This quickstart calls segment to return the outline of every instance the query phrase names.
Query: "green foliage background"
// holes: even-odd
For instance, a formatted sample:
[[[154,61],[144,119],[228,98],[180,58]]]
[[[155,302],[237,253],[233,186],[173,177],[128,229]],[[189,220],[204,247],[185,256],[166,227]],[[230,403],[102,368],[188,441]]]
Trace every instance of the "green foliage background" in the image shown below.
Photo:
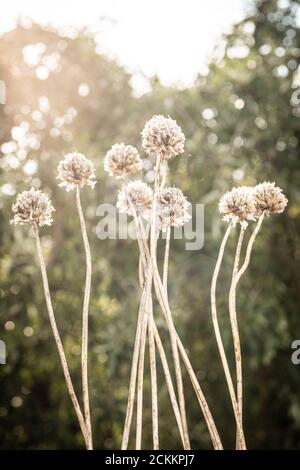
[[[300,35],[295,19],[299,2],[287,0],[285,8],[273,0],[255,2],[250,16],[235,26],[231,34],[220,40],[211,60],[208,75],[199,75],[192,88],[180,89],[163,87],[157,78],[151,78],[151,91],[139,98],[133,93],[130,74],[116,63],[96,53],[94,39],[86,30],[72,39],[59,32],[21,21],[18,27],[0,38],[0,77],[7,85],[7,104],[0,107],[0,144],[11,143],[1,147],[0,162],[0,338],[7,344],[7,364],[0,366],[0,447],[4,449],[44,449],[83,448],[83,443],[67,392],[48,320],[34,244],[27,227],[13,228],[9,223],[15,194],[35,184],[51,195],[56,210],[54,225],[41,231],[56,314],[76,387],[80,397],[80,342],[84,271],[83,249],[73,195],[58,188],[55,180],[57,163],[67,151],[81,151],[93,160],[97,169],[98,183],[94,191],[84,190],[82,195],[89,231],[93,260],[93,280],[90,316],[90,348],[89,363],[94,439],[97,448],[118,448],[121,441],[139,296],[137,272],[137,247],[133,240],[98,240],[95,234],[97,206],[103,202],[115,203],[119,184],[103,172],[103,156],[113,143],[121,141],[140,147],[140,133],[146,120],[154,114],[169,115],[178,121],[186,136],[186,153],[170,162],[169,183],[178,185],[193,203],[205,203],[205,245],[201,251],[185,251],[183,241],[173,241],[170,265],[170,297],[177,326],[211,407],[224,444],[228,449],[234,446],[234,421],[210,318],[209,288],[218,249],[225,227],[218,214],[217,205],[220,195],[234,185],[253,184],[265,180],[276,181],[289,199],[288,211],[267,220],[258,238],[250,268],[241,283],[238,296],[238,308],[242,343],[245,389],[245,429],[249,448],[286,449],[300,447],[300,368],[291,364],[291,342],[300,337],[300,222],[300,173],[299,154],[300,78],[299,73]],[[227,309],[227,289],[231,273],[236,233],[230,241],[220,279],[218,298],[223,335],[232,366],[233,352]],[[162,448],[180,448],[180,443],[162,374],[159,367],[159,411]],[[188,414],[193,449],[211,448],[209,436],[189,382],[185,377]],[[23,61],[22,48],[39,43],[46,44],[45,64],[55,63],[46,80],[38,80],[35,67]],[[149,371],[146,367],[144,434],[144,446],[151,449],[151,431]],[[28,135],[17,142],[12,139],[11,129],[21,125]],[[23,171],[28,159],[38,163],[37,172],[30,176]],[[39,97],[48,96],[50,109],[39,114]],[[157,308],[156,314],[167,349],[168,336]],[[84,98],[78,94],[78,86],[88,83],[90,94]],[[201,44],[195,44],[191,54],[196,54]]]

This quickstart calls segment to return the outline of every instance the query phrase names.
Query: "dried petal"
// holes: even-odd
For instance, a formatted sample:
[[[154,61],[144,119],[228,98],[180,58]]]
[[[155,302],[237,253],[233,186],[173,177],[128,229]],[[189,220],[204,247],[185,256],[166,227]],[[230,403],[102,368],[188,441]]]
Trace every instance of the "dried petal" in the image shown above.
[[[111,149],[108,151],[104,160],[104,169],[112,176],[119,178],[131,173],[133,174],[141,171],[142,167],[142,161],[136,148],[130,145],[126,145],[123,143],[113,145]]]
[[[134,215],[133,207],[135,209],[136,213],[144,217],[148,217],[150,215],[151,211],[153,196],[153,192],[151,188],[145,183],[139,180],[130,182],[126,185],[119,191],[118,198],[117,206],[121,212],[126,213],[130,215]]]
[[[275,186],[275,182],[263,182],[254,187],[254,200],[256,212],[256,216],[259,217],[264,212],[267,216],[273,213],[282,213],[284,210],[288,202],[288,200],[284,195],[281,188]]]
[[[184,152],[185,137],[181,129],[177,124],[176,121],[161,115],[158,115],[151,118],[146,124],[142,132],[142,145],[146,153],[151,156],[158,156],[162,159],[168,159]]]
[[[96,183],[95,178],[95,170],[92,161],[88,160],[83,154],[79,153],[70,153],[65,155],[64,159],[60,161],[57,169],[58,173],[57,179],[61,181],[59,184],[60,187],[65,187],[66,190],[69,191],[79,186],[81,188],[86,185],[89,185],[93,189]]]
[[[168,187],[161,190],[158,196],[157,210],[160,226],[164,230],[170,226],[178,227],[182,226],[190,220],[191,216],[188,211],[190,204],[185,197],[180,189],[175,187]]]
[[[241,186],[239,187],[235,187],[230,191],[224,194],[221,198],[219,204],[219,210],[221,214],[224,214],[223,219],[224,221],[232,223],[234,224],[239,223],[246,225],[248,220],[255,220],[255,207],[253,195],[253,188],[246,186]]]
[[[29,191],[25,191],[19,194],[17,197],[16,203],[12,206],[12,211],[14,212],[14,216],[10,223],[17,225],[36,224],[37,226],[50,225],[53,223],[52,212],[55,210],[48,195],[47,194],[33,188],[32,187]]]

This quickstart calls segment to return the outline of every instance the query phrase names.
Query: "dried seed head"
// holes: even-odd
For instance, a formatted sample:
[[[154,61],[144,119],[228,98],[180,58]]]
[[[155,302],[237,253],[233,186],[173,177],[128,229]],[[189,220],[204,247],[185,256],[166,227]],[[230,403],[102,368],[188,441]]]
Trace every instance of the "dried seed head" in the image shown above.
[[[158,115],[151,118],[146,124],[141,134],[142,136],[142,145],[146,153],[151,156],[158,156],[162,159],[168,159],[179,154],[183,153],[184,149],[185,137],[181,129],[177,124],[176,121],[161,115]]]
[[[86,185],[89,185],[93,189],[96,183],[95,178],[95,170],[92,161],[88,160],[83,154],[79,153],[70,153],[65,155],[64,159],[59,162],[57,170],[58,170],[58,174],[57,179],[61,181],[59,184],[60,187],[65,187],[66,190],[69,191],[73,189],[77,186],[81,188]]]
[[[247,227],[247,220],[255,220],[255,207],[253,195],[253,188],[245,186],[241,186],[239,187],[235,187],[230,191],[224,194],[221,198],[219,204],[219,209],[220,213],[224,215],[223,218],[226,222],[230,222],[234,225],[238,222]]]
[[[259,184],[253,188],[254,200],[256,212],[256,216],[258,217],[264,213],[268,216],[272,213],[282,213],[284,210],[288,202],[288,200],[284,195],[281,188],[275,186],[275,183],[268,182],[264,182]]]
[[[130,215],[134,215],[133,207],[137,214],[145,217],[149,217],[151,211],[153,196],[153,192],[151,188],[145,183],[139,180],[129,182],[127,185],[126,185],[119,191],[118,198],[117,206],[121,212],[126,213]]]
[[[10,223],[17,225],[36,224],[37,226],[50,225],[53,223],[52,212],[55,210],[48,195],[47,194],[33,188],[32,187],[29,191],[25,191],[19,194],[17,197],[16,203],[12,206],[12,211],[14,212],[14,216]]]
[[[109,172],[110,176],[118,178],[122,177],[129,173],[136,173],[142,170],[142,161],[136,148],[130,145],[126,145],[123,143],[113,145],[111,149],[107,153],[104,160],[104,167],[105,171]]]
[[[164,230],[171,226],[178,227],[182,226],[190,220],[191,216],[188,211],[190,204],[185,197],[180,189],[175,187],[168,187],[161,190],[158,196],[157,210],[159,222],[160,227]]]

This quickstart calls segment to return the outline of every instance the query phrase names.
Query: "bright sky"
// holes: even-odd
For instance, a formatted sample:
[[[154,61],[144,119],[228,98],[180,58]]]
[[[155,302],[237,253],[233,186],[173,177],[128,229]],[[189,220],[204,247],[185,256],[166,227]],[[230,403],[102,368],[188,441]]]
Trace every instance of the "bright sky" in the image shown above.
[[[204,67],[208,56],[219,36],[230,28],[233,23],[242,19],[246,10],[247,0],[86,0],[82,1],[60,0],[8,0],[2,8],[0,20],[0,31],[8,30],[12,27],[14,19],[18,16],[25,16],[40,22],[60,26],[88,26],[97,32],[102,51],[117,59],[131,71],[135,73],[140,71],[147,75],[158,74],[164,83],[188,84],[192,81],[196,73]]]

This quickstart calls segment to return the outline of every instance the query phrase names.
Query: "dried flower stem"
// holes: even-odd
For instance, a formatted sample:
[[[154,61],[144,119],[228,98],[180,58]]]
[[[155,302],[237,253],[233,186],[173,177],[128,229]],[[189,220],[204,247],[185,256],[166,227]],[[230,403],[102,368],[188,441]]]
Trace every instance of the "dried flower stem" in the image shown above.
[[[176,339],[178,347],[195,392],[206,423],[211,437],[213,445],[216,450],[222,450],[223,448],[219,435],[207,402],[197,379],[179,336],[176,331],[174,323],[173,323],[173,327],[176,334]],[[173,322],[171,313],[167,296],[162,283],[158,269],[156,264],[154,271],[154,283],[156,295],[165,318],[168,325],[168,319]],[[148,262],[151,262],[148,246],[145,242],[145,237],[143,234],[142,239],[144,243],[143,249]],[[182,428],[181,435],[182,437],[184,447],[185,446],[183,426]],[[177,420],[176,407],[173,407],[176,419]]]
[[[207,402],[197,379],[183,345],[173,323],[173,328],[175,332],[177,345],[184,362],[185,366],[190,378],[206,423],[210,434],[213,445],[216,450],[222,450],[223,448],[219,435]],[[167,297],[162,284],[157,267],[154,272],[154,284],[157,298],[164,315],[167,322],[171,320],[172,322],[172,317]]]
[[[217,316],[216,299],[216,287],[218,276],[220,269],[226,245],[232,227],[231,223],[227,229],[223,238],[220,248],[217,261],[213,275],[211,287],[211,308],[213,325],[215,333],[217,343],[223,367],[229,391],[231,399],[233,409],[239,434],[242,447],[244,450],[246,447],[244,435],[241,423],[238,408],[236,395],[230,372],[222,340]]]
[[[167,387],[170,398],[171,403],[174,413],[180,434],[183,445],[184,445],[184,437],[183,432],[180,412],[175,392],[172,380],[167,358],[165,353],[161,339],[154,319],[152,321],[152,326],[155,340],[160,357],[163,369],[165,376]]]
[[[153,311],[153,306],[152,297],[151,295],[150,304],[149,317],[148,326],[149,348],[150,365],[151,385],[151,392],[152,414],[153,443],[153,449],[158,451],[159,447],[159,439],[158,416],[158,407],[157,384],[157,380],[156,357],[155,344],[153,322],[154,324]]]
[[[241,229],[236,251],[232,280],[229,295],[229,308],[232,331],[233,335],[236,364],[237,386],[237,399],[240,418],[241,425],[242,425],[243,407],[242,369],[242,364],[240,342],[237,319],[236,308],[236,291],[239,280],[246,270],[249,264],[253,247],[255,240],[264,218],[265,213],[262,213],[249,240],[247,248],[244,262],[240,270],[238,269],[241,249],[245,230],[241,226]],[[236,441],[236,448],[240,450],[241,442],[237,434]]]
[[[208,428],[213,445],[215,450],[224,450],[217,430],[211,413],[208,405],[204,395],[198,381],[189,359],[184,347],[177,333],[177,341],[180,353],[181,353],[184,364],[188,373],[197,398]]]
[[[141,288],[144,284],[144,274],[143,261],[143,257],[140,251],[139,260],[139,281]]]
[[[37,251],[39,259],[43,283],[43,285],[46,302],[49,318],[55,341],[57,346],[68,391],[83,435],[87,449],[89,449],[89,441],[86,423],[82,414],[72,382],[64,350],[57,326],[52,304],[46,268],[37,226],[35,225],[33,228],[34,237],[36,242]]]
[[[151,328],[151,322],[149,318],[152,307],[152,299],[151,295],[152,287],[152,280],[153,276],[150,264],[145,270],[143,274],[143,262],[146,267],[146,259],[143,260],[144,252],[140,250],[139,271],[139,279],[141,284],[145,281],[145,298],[144,302],[145,306],[145,311],[142,317],[140,327],[141,333],[140,333],[137,370],[137,412],[136,435],[136,450],[141,450],[142,432],[143,397],[143,385],[144,367],[145,349],[147,333],[147,325],[150,324],[150,330]],[[156,423],[153,422],[153,440],[156,444],[158,441],[158,435],[154,432],[158,432],[157,411],[157,397],[156,374],[156,364],[154,371],[152,365],[151,357],[150,356],[151,377],[152,383],[155,375],[155,382],[154,386],[156,390],[156,396],[155,401],[152,401],[152,408],[153,418],[156,418]],[[138,243],[141,244],[140,237],[141,233],[139,230],[139,220],[133,203],[125,187],[126,200],[128,199],[130,210],[134,217],[135,224],[138,235]],[[153,340],[152,345],[154,348],[154,363],[155,361],[155,345]],[[152,386],[152,396],[154,400],[154,392]],[[129,433],[130,431],[131,422],[130,420]],[[154,406],[156,409],[156,415],[155,412]]]
[[[86,262],[86,274],[83,309],[82,330],[82,353],[81,357],[82,373],[82,384],[83,396],[84,412],[86,424],[88,430],[89,446],[92,450],[93,447],[92,436],[89,396],[88,377],[88,331],[89,309],[91,282],[91,255],[85,221],[80,198],[80,189],[78,185],[76,187],[76,203],[80,221],[82,235],[84,246]]]
[[[144,258],[143,250],[140,249],[139,270],[139,279],[142,290],[136,332],[135,342],[132,361],[127,407],[121,447],[122,450],[127,450],[133,414],[137,377],[138,375],[138,388],[137,411],[136,447],[141,447],[142,410],[143,378],[144,358],[140,361],[140,353],[145,350],[145,345],[141,350],[141,344],[146,341],[141,337],[147,334],[147,323],[144,322],[144,319],[151,292],[152,280],[152,276],[149,270],[143,269],[143,266],[146,266],[146,261]],[[135,224],[138,234],[138,238],[139,247],[141,242],[138,227],[139,229],[139,222],[134,205],[127,191],[126,186],[124,186],[124,191],[125,197],[128,201],[131,213],[133,215]],[[142,331],[146,328],[145,333]],[[125,182],[125,178],[123,177],[123,181]]]
[[[183,382],[178,350],[174,325],[171,312],[169,311],[170,315],[167,315],[167,324],[169,331],[176,379],[178,396],[179,405],[181,416],[185,443],[184,448],[186,449],[190,449],[190,443],[186,416],[184,392]],[[156,211],[158,194],[160,186],[159,181],[159,171],[161,160],[158,156],[156,165],[155,174],[154,191],[151,216],[150,245],[150,253],[152,268],[154,271],[158,270],[157,265],[156,253],[157,247],[157,229],[156,225],[157,219]]]
[[[183,431],[184,441],[184,448],[189,451],[190,448],[190,444],[187,426],[185,411],[185,403],[184,396],[182,379],[182,375],[179,358],[177,340],[176,336],[176,332],[170,310],[167,314],[166,319],[171,341],[171,345],[174,364],[176,381],[177,383],[177,387],[179,406],[181,417]],[[184,412],[182,411],[184,406]]]
[[[244,238],[246,227],[247,226],[241,225],[240,230],[240,232],[237,245],[236,250],[235,256],[233,269],[232,276],[232,282],[239,269],[240,258],[242,246]]]
[[[151,328],[153,332],[155,340],[162,364],[163,369],[165,376],[167,387],[174,413],[177,423],[182,441],[184,446],[184,438],[180,413],[174,388],[168,363],[161,339],[154,319],[152,310],[150,310],[149,322],[151,320]],[[149,250],[146,241],[147,239],[143,229],[142,220],[136,220],[137,224],[138,237],[140,253],[140,263],[145,271],[147,263],[151,263]],[[152,405],[154,401],[154,407],[152,407],[152,412],[153,420],[155,423],[153,426],[154,430],[153,441],[155,438],[155,429],[158,424],[156,424],[156,414],[155,407],[156,409],[157,396],[152,388],[152,394],[155,394],[152,399]],[[156,363],[153,369],[151,373],[154,374],[154,370],[156,373]],[[149,332],[149,342],[151,341]],[[152,298],[151,300],[151,306],[152,304]]]
[[[152,287],[152,283],[153,275],[150,263],[147,263],[145,253],[143,247],[143,243],[141,239],[145,234],[141,228],[143,222],[137,215],[134,209],[134,217],[137,234],[140,253],[140,260],[139,264],[140,270],[140,284],[144,276],[143,271],[151,277],[149,281],[149,290],[147,290],[147,316],[143,325],[141,340],[138,376],[137,410],[137,426],[136,449],[141,449],[142,410],[143,390],[144,354],[145,354],[145,345],[147,329],[147,325],[148,323],[149,346],[151,383],[152,423],[153,445],[154,450],[159,449],[158,413],[157,383],[156,360],[153,326],[154,320],[153,316]]]
[[[239,270],[235,277],[235,287],[236,287],[241,277],[244,273],[248,267],[250,262],[253,246],[257,235],[260,229],[265,216],[265,215],[264,211],[261,215],[249,240],[244,261],[243,264]]]
[[[149,316],[150,300],[152,284],[152,273],[149,269],[146,276],[146,281],[145,288],[146,292],[145,297],[145,313],[144,311],[141,327],[140,347],[139,356],[138,372],[137,389],[137,412],[136,435],[136,450],[141,450],[142,428],[142,422],[143,400],[143,383],[144,369],[145,349],[147,333],[147,326],[149,322]]]
[[[141,297],[137,324],[136,331],[134,348],[132,362],[129,387],[127,407],[125,420],[122,441],[121,450],[126,450],[128,446],[129,437],[130,433],[134,404],[136,384],[137,374],[139,359],[140,342],[141,334],[141,328],[143,317],[145,313],[146,291],[146,285],[144,285]]]
[[[235,356],[236,370],[237,390],[236,392],[239,414],[240,421],[243,428],[242,408],[243,410],[242,399],[242,361],[240,341],[236,309],[236,288],[233,288],[235,277],[238,271],[241,251],[243,241],[246,227],[243,225],[241,225],[240,232],[236,249],[233,271],[232,276],[232,281],[229,293],[229,310],[231,327],[233,339]],[[236,435],[236,448],[237,450],[242,448],[242,445],[237,428]]]
[[[152,410],[153,432],[153,437],[154,449],[155,447],[155,442],[158,446],[158,427],[157,404],[156,364],[155,355],[155,348],[151,359],[151,336],[154,335],[155,340],[163,367],[168,391],[171,403],[178,426],[183,445],[184,445],[184,438],[181,417],[172,381],[168,363],[166,356],[159,334],[153,315],[152,308],[149,317],[149,336],[150,358],[151,375],[152,398]],[[147,263],[151,263],[149,250],[146,241],[146,235],[143,229],[142,221],[137,219],[137,226],[140,255],[140,261],[145,271]],[[152,297],[151,300],[151,305],[153,308],[152,301]],[[157,439],[156,436],[156,427],[157,429]],[[154,367],[151,367],[152,363]],[[153,383],[154,387],[152,387]]]

